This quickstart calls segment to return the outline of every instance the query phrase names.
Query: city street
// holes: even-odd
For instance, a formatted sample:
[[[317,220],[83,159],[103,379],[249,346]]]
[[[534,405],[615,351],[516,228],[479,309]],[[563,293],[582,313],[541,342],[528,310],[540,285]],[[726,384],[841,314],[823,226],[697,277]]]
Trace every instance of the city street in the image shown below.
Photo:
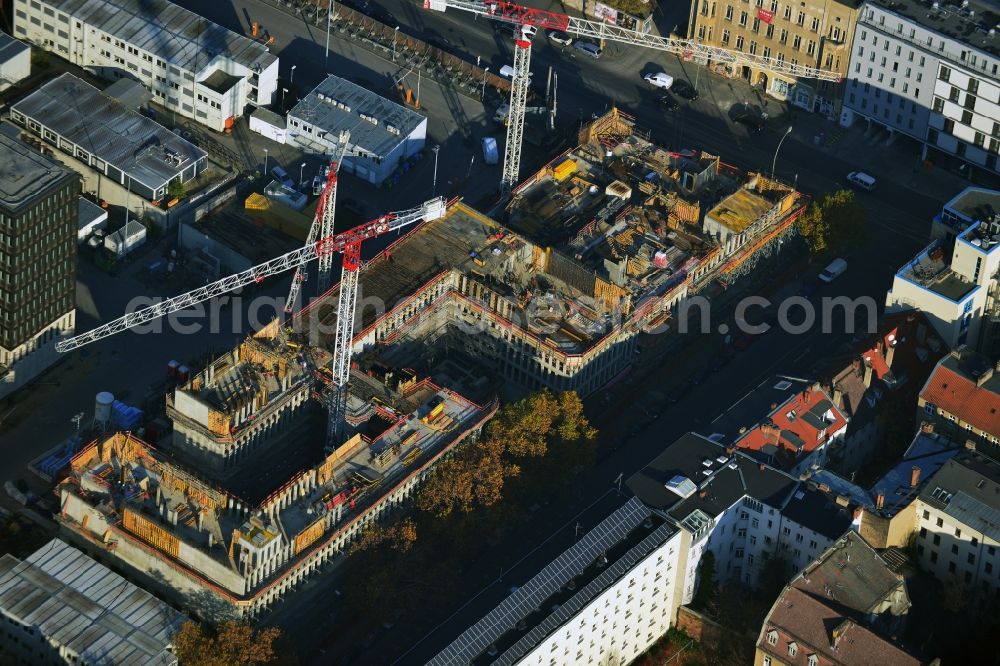
[[[814,198],[843,186],[847,172],[862,169],[879,177],[878,190],[858,194],[870,212],[868,243],[848,258],[850,269],[820,296],[868,296],[881,306],[895,270],[927,243],[931,217],[964,186],[959,178],[939,170],[918,168],[917,149],[902,144],[886,147],[882,138],[865,136],[863,127],[843,129],[822,118],[801,112],[794,117],[774,99],[760,100],[744,82],[726,80],[665,54],[611,45],[599,61],[577,56],[578,51],[552,44],[541,34],[534,40],[533,69],[536,81],[544,81],[549,65],[558,75],[559,125],[573,128],[615,104],[635,117],[657,142],[677,148],[690,147],[720,155],[724,162],[751,169],[771,170]],[[235,306],[226,306],[220,327],[184,334],[165,325],[161,334],[120,334],[76,351],[20,397],[10,422],[0,423],[0,445],[7,456],[8,475],[28,477],[24,465],[74,432],[73,415],[92,415],[95,394],[106,389],[125,402],[141,402],[162,379],[169,359],[193,362],[225,349],[251,331],[248,325],[230,326],[233,312],[248,322],[249,294]],[[576,519],[578,513],[660,452],[665,445],[685,431],[702,429],[764,379],[777,374],[810,377],[825,362],[841,358],[851,337],[840,322],[831,333],[795,335],[775,330],[741,353],[719,374],[709,375],[627,441],[609,436],[600,463],[589,478],[581,479],[573,501],[557,502],[544,508],[477,567],[490,572],[509,569],[525,555],[525,544],[538,544]],[[404,64],[392,62],[334,34],[328,61],[324,54],[325,33],[299,18],[260,0],[207,3],[181,0],[179,4],[243,34],[251,21],[259,21],[276,40],[273,49],[282,59],[282,76],[287,79],[294,63],[294,88],[304,93],[331,72],[386,94]],[[487,119],[493,109],[425,78],[421,90],[421,108],[429,117],[428,146],[441,144],[438,194],[447,194],[444,183],[461,182],[456,191],[475,203],[496,190],[501,168],[474,160],[481,136],[498,131]],[[445,36],[473,63],[478,58],[493,70],[511,62],[509,38],[496,36],[488,22],[457,12],[440,14],[424,11],[418,2],[387,0],[385,6],[401,23],[401,31],[420,37]],[[136,294],[158,295],[135,275],[157,256],[153,251],[114,278],[80,260],[77,330],[81,332],[122,314]],[[315,592],[279,612],[279,620],[305,654],[321,645],[333,652],[350,648],[360,637],[343,635],[330,614],[339,601],[328,591],[337,584],[319,578],[306,584]],[[418,663],[439,648],[448,631],[422,639],[448,615],[405,619],[367,650],[364,661],[376,663]],[[655,350],[643,351],[642,366],[663,369],[647,379],[626,378],[615,390],[640,396],[681,387],[724,342],[714,333],[695,343],[699,351],[666,365]],[[347,175],[341,180],[341,194],[365,201],[370,211],[404,209],[432,196],[430,166],[426,159],[394,189],[382,192]],[[656,68],[697,83],[701,98],[670,114],[657,103],[658,91],[642,81],[641,73]],[[770,116],[768,130],[752,137],[728,118],[730,106],[745,100],[765,107]],[[532,561],[500,584],[509,588],[567,546],[562,537],[546,543],[532,554]],[[632,430],[645,419],[637,400],[614,412],[615,427],[604,428],[611,435]],[[453,617],[452,630],[465,625],[496,601],[496,589]],[[256,287],[254,294],[282,298],[290,280],[283,276]],[[299,157],[284,146],[270,154],[284,163]],[[777,144],[789,123],[795,129],[776,155]],[[822,267],[810,267],[795,280],[811,279]],[[672,16],[659,26],[663,35],[678,21]],[[607,414],[594,414],[595,421],[605,427]],[[539,165],[524,163],[522,177]],[[5,495],[0,505],[12,506]]]

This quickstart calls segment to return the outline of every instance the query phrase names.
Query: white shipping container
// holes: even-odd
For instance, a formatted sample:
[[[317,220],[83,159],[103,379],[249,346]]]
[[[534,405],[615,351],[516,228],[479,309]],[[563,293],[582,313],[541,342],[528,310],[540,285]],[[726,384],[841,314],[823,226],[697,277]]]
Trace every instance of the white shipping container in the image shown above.
[[[125,227],[107,236],[104,240],[104,247],[118,258],[122,258],[137,247],[143,244],[146,238],[146,228],[140,223],[134,220],[129,222]]]

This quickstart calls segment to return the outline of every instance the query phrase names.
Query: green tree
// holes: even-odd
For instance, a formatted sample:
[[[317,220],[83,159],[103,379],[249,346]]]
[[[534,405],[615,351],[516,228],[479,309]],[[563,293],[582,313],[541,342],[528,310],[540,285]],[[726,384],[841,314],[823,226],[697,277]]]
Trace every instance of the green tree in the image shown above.
[[[607,0],[606,4],[619,10],[635,16],[644,17],[650,14],[656,5],[646,0]]]
[[[818,255],[829,251],[852,250],[860,246],[865,241],[868,212],[856,198],[852,190],[839,190],[824,196],[822,200],[813,202],[799,220],[799,230],[813,255]]]
[[[167,191],[169,196],[173,198],[181,199],[185,197],[187,193],[185,184],[179,179],[172,180],[168,185]]]
[[[713,608],[718,598],[719,587],[716,576],[716,563],[714,553],[710,550],[706,550],[702,556],[699,568],[698,587],[691,604],[697,609],[703,611]]]
[[[213,629],[188,621],[184,623],[172,640],[180,666],[252,666],[273,663],[277,657],[273,643],[281,637],[281,630],[273,627],[256,630],[248,624],[233,622],[226,622]]]

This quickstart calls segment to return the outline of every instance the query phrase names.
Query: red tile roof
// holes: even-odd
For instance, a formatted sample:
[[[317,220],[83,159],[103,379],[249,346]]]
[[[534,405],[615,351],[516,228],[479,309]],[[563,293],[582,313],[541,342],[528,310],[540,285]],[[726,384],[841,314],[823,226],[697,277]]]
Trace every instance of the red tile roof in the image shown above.
[[[953,415],[958,419],[992,435],[1000,437],[1000,395],[985,387],[981,387],[973,380],[939,363],[929,378],[921,393],[921,398],[947,413]]]
[[[923,662],[901,648],[835,610],[820,599],[793,587],[788,587],[779,598],[764,623],[756,646],[762,652],[773,655],[782,663],[806,666],[810,655],[816,654],[819,666],[838,665],[918,666]],[[768,637],[772,631],[778,632],[774,646],[769,643]],[[795,657],[789,654],[790,643],[795,643]],[[839,633],[834,639],[833,632]]]
[[[766,421],[746,433],[735,443],[739,448],[760,451],[767,445],[779,446],[779,453],[788,461],[793,461],[801,455],[806,455],[825,444],[831,436],[846,426],[847,420],[843,412],[832,403],[832,399],[822,390],[809,388],[794,396],[773,410]],[[823,402],[828,408],[822,413],[814,413],[823,408]],[[795,441],[796,437],[801,441],[801,452]]]

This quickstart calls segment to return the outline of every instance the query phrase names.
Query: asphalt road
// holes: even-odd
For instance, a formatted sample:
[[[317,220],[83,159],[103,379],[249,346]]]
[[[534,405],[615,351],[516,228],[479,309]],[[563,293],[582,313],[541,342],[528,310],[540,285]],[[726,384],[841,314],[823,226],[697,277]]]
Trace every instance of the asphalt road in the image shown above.
[[[538,36],[533,61],[536,80],[543,80],[550,63],[557,70],[560,118],[572,125],[615,104],[635,115],[640,125],[651,128],[653,138],[673,147],[696,147],[723,156],[724,161],[745,167],[769,170],[783,125],[751,137],[728,120],[728,107],[748,94],[745,86],[685,68],[674,58],[641,50],[611,47],[600,61],[588,60],[546,42]],[[870,243],[849,258],[850,267],[826,295],[868,296],[881,303],[894,270],[926,242],[929,222],[952,185],[926,186],[909,172],[910,155],[902,151],[820,151],[811,142],[820,121],[809,117],[796,119],[796,129],[781,148],[778,176],[797,181],[800,190],[817,195],[841,185],[847,171],[869,167],[879,175],[879,190],[859,195],[871,211]],[[798,335],[777,331],[767,334],[720,373],[707,378],[622,447],[608,455],[578,489],[579,507],[604,494],[618,476],[636,471],[679,434],[706,424],[771,374],[806,375],[823,360],[838,357],[851,335],[835,328],[832,333]],[[125,333],[87,348],[67,365],[67,378],[49,403],[0,438],[10,469],[16,469],[72,431],[69,419],[78,411],[91,411],[95,391],[109,389],[124,396],[138,396],[160,377],[167,359],[186,358],[233,343],[239,335],[224,331],[183,336],[170,332],[156,338]],[[259,0],[208,3],[182,0],[181,4],[235,30],[244,31],[250,20],[259,20],[275,38],[284,77],[296,63],[295,84],[308,90],[328,72],[369,80],[374,90],[387,83],[399,66],[337,37],[330,60],[324,63],[324,32]],[[482,104],[428,81],[422,83],[431,140],[442,143],[442,169],[464,173],[475,144],[465,137],[488,131]],[[510,62],[507,38],[496,38],[487,23],[459,13],[429,14],[414,3],[386,0],[385,5],[412,34],[441,34],[493,68]],[[131,295],[148,290],[142,284],[82,269],[79,330],[118,315]],[[579,508],[560,504],[540,510],[533,523],[511,537],[495,556],[507,566],[521,559],[525,543],[536,543],[575,515]],[[656,68],[697,81],[702,98],[671,115],[656,105],[657,92],[641,81],[641,72]],[[283,621],[305,651],[328,637],[317,617],[328,618],[334,596],[318,597],[308,602],[295,601],[298,612],[288,614]],[[377,661],[386,664],[416,642],[441,618],[422,618],[408,627],[401,623],[376,643]],[[391,209],[401,209],[428,197],[426,182],[394,191]],[[673,367],[630,391],[660,390],[680,381],[680,369]],[[499,180],[499,170],[476,165],[468,188]],[[643,421],[636,405],[620,414],[621,422]],[[895,161],[902,169],[877,171],[868,165]],[[288,286],[283,279],[273,289],[279,296]],[[377,192],[364,191],[370,202],[379,201]],[[540,562],[550,554],[539,550]]]

